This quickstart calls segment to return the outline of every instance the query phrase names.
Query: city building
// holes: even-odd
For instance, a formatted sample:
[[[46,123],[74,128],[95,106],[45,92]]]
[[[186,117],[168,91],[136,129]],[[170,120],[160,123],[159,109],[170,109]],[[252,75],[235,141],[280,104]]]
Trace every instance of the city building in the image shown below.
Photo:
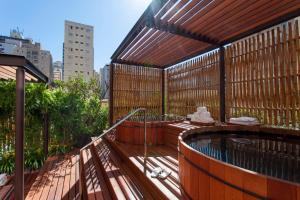
[[[57,61],[53,63],[53,71],[52,76],[53,74],[52,80],[62,80],[63,77],[62,72],[62,63],[61,61]]]
[[[69,21],[65,21],[64,45],[63,46],[63,80],[65,81],[72,77],[81,76],[87,81],[93,77],[94,62],[93,31],[93,26],[86,25],[74,22]]]
[[[109,70],[109,65],[106,65],[102,68],[100,68],[100,79],[101,93],[101,97],[104,99],[108,99],[109,97],[109,79],[110,75]]]
[[[23,39],[22,33],[21,33],[17,30],[13,30],[10,32],[10,36],[0,36],[0,53],[3,54],[8,54],[24,56],[27,59],[46,75],[51,81],[52,73],[52,56],[50,52],[51,51],[42,50],[41,45],[41,44],[36,42],[34,43],[32,39]]]

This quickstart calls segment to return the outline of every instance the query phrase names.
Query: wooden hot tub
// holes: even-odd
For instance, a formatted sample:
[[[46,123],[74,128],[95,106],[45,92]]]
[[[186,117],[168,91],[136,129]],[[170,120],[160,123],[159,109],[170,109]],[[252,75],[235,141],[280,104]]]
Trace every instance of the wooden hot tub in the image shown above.
[[[205,127],[195,130],[182,132],[179,137],[179,177],[181,185],[186,194],[192,199],[279,199],[277,200],[289,199],[300,200],[300,137],[295,135],[299,135],[299,131],[289,131],[278,129],[238,126],[220,126],[218,127]]]
[[[116,136],[116,140],[120,142],[131,144],[141,145],[144,144],[144,122],[130,121],[126,121],[117,127]],[[159,121],[148,121],[147,124],[147,144],[150,145],[160,145],[164,144],[164,131],[165,125],[172,123],[179,122],[183,121],[182,120],[174,119],[175,120]]]

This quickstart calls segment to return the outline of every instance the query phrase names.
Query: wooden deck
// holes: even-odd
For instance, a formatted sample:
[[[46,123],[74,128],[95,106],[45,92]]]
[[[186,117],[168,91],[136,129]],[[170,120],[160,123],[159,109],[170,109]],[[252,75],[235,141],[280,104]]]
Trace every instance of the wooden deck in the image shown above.
[[[73,153],[64,155],[65,156],[57,156],[48,158],[43,167],[40,171],[35,181],[29,191],[25,199],[28,200],[61,200],[59,199],[67,200],[80,199],[79,192],[79,156],[77,151]]]
[[[140,175],[139,177],[141,178],[150,185],[149,190],[152,190],[151,192],[155,192],[161,194],[162,199],[187,199],[185,195],[182,192],[180,186],[178,174],[178,158],[177,151],[171,148],[164,145],[156,146],[148,146],[148,156],[145,163],[144,154],[144,149],[143,145],[130,145],[122,143],[116,142],[112,142],[113,146],[120,151],[120,154],[123,155],[123,159],[127,158],[132,169],[136,169],[136,173]],[[171,171],[171,174],[166,179],[152,178],[151,173],[155,167],[160,167]],[[155,187],[151,189],[151,185]]]

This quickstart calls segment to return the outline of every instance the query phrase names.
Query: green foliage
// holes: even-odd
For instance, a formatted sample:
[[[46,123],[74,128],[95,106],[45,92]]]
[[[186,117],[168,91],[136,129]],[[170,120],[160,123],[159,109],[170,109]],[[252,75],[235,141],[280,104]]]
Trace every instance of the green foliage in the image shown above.
[[[89,82],[84,82],[82,78],[78,77],[67,82],[56,82],[51,86],[48,87],[44,84],[36,84],[27,83],[25,89],[25,142],[26,156],[25,166],[29,169],[36,169],[40,167],[45,159],[42,150],[41,152],[43,141],[43,123],[45,114],[48,113],[49,119],[50,138],[49,155],[61,154],[69,151],[74,147],[80,147],[84,145],[89,141],[90,137],[98,135],[106,128],[108,119],[108,111],[107,107],[101,107],[100,92],[100,86],[98,81],[92,80]],[[5,172],[9,173],[13,171],[14,167],[14,150],[15,128],[15,81],[0,81],[0,160],[0,172]]]
[[[10,174],[14,171],[15,167],[15,156],[14,152],[10,151],[8,152],[4,152],[6,153],[2,154],[0,161],[0,172],[2,173],[6,173]]]
[[[36,170],[40,168],[43,165],[45,158],[41,148],[36,150],[27,150],[25,153],[25,167],[30,170]]]

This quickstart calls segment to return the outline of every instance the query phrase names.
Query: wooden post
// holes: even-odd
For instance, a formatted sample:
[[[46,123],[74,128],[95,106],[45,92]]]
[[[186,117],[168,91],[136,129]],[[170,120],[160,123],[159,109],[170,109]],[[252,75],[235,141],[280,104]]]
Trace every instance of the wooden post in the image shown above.
[[[25,70],[19,67],[16,71],[16,127],[15,148],[15,196],[16,200],[23,200],[24,198],[24,124],[25,96],[25,91],[24,93],[25,85]]]
[[[165,71],[166,70],[162,69],[162,98],[161,96],[162,100],[162,115],[164,118],[165,112]]]
[[[43,149],[44,147],[44,155],[46,159],[48,155],[48,151],[49,135],[49,116],[47,112],[45,115],[44,113],[44,123],[43,126],[44,124],[43,128],[44,140]]]
[[[220,86],[219,90],[220,100],[220,117],[219,117],[221,122],[225,122],[225,58],[224,54],[225,54],[223,46],[220,46],[219,51],[219,70]]]
[[[110,73],[109,88],[109,121],[111,127],[113,124],[113,90],[114,74],[114,66],[111,62],[110,67]]]

